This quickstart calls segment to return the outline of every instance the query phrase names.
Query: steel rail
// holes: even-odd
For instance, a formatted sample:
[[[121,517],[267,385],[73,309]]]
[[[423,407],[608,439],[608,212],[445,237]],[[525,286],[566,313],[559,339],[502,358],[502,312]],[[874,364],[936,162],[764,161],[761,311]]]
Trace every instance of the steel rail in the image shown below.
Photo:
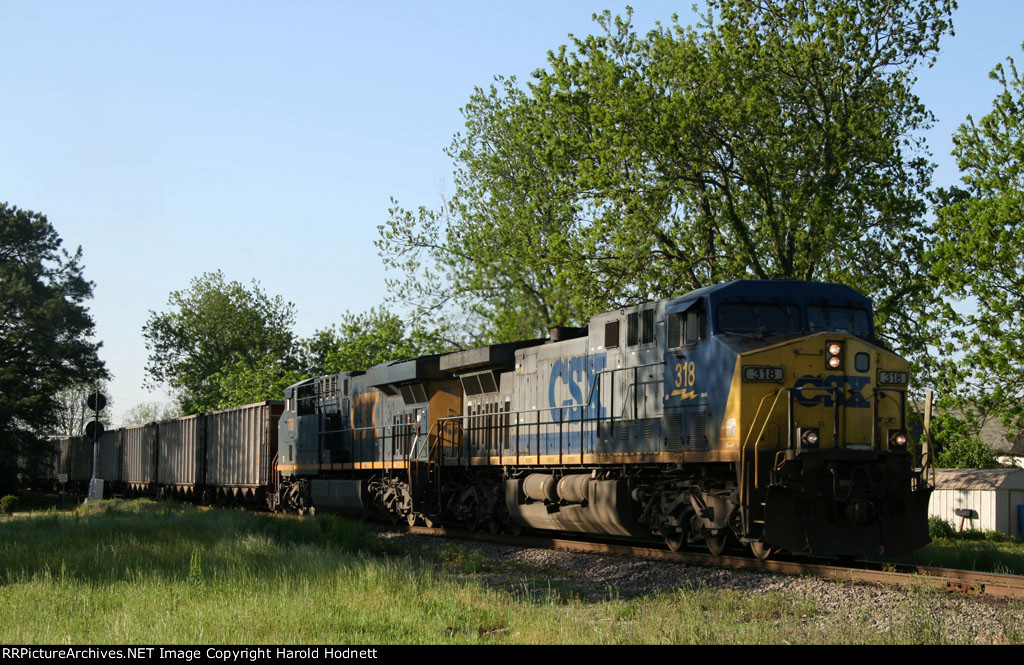
[[[1024,599],[1024,576],[886,563],[856,562],[853,567],[806,560],[758,560],[754,558],[732,555],[713,556],[707,553],[686,551],[673,552],[657,547],[540,536],[513,537],[446,528],[409,527],[401,531],[419,535],[444,536],[466,540],[511,545],[596,553],[625,557],[635,557],[705,566],[714,566],[798,575],[808,575],[839,582],[858,582],[883,585],[915,586],[1001,599]]]

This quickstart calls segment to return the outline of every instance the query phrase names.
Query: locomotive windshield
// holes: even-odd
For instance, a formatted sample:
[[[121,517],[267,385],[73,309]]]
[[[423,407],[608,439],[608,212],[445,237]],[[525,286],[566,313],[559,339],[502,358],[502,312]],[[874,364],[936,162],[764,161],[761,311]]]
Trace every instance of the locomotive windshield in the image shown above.
[[[865,309],[830,306],[807,306],[809,328],[811,332],[829,331],[846,332],[863,337],[871,337],[870,317]]]
[[[801,306],[793,304],[733,302],[719,304],[717,311],[719,333],[763,337],[808,331],[812,333],[829,331],[850,333],[865,338],[871,338],[872,333],[870,312],[862,308],[827,305],[809,305],[806,309],[807,320],[805,329],[802,323]]]
[[[741,303],[721,303],[717,310],[719,330],[723,333],[742,334],[774,335],[801,331],[801,319],[799,306],[768,303]]]

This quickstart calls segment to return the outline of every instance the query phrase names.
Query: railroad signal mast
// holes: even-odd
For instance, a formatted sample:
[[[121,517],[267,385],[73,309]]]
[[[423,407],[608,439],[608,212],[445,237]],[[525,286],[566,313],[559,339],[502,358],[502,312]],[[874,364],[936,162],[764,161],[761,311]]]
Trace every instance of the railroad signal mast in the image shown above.
[[[87,423],[85,432],[87,437],[93,439],[93,454],[92,475],[90,481],[89,493],[86,501],[93,500],[101,500],[103,496],[103,480],[97,478],[99,459],[99,439],[105,430],[100,419],[100,412],[106,407],[107,401],[104,395],[100,392],[97,384],[96,390],[88,395],[87,406],[93,413],[95,418]]]

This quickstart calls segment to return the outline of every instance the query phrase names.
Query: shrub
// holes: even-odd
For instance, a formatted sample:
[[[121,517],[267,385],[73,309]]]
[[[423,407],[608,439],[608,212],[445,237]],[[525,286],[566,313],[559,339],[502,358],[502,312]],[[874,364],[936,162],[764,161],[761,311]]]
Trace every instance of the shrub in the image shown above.
[[[1004,533],[999,531],[992,530],[984,532],[985,540],[992,542],[1008,542],[1012,539],[1008,535]]]
[[[17,506],[18,500],[16,496],[12,495],[7,495],[0,498],[0,512],[1,512],[7,515],[12,515]]]
[[[976,529],[970,528],[963,531],[958,531],[953,524],[946,520],[938,517],[930,517],[928,521],[929,527],[929,537],[933,540],[946,539],[972,541],[1007,542],[1012,539],[1001,531]]]
[[[985,540],[985,532],[979,529],[968,528],[967,530],[956,532],[953,537],[960,540],[977,541]]]
[[[936,457],[936,466],[942,468],[996,468],[998,465],[996,452],[976,435],[965,434],[946,437]]]
[[[933,540],[948,538],[955,538],[957,534],[953,526],[946,520],[939,517],[929,517],[928,521],[929,531],[929,537]]]

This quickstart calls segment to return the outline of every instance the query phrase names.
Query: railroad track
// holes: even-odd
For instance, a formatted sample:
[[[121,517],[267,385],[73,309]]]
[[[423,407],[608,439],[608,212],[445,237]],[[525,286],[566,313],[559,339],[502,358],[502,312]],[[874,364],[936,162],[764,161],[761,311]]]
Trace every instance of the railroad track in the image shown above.
[[[410,534],[450,537],[465,540],[510,545],[557,549],[668,561],[696,565],[726,567],[798,575],[808,575],[836,581],[923,587],[999,599],[1024,599],[1024,576],[907,565],[856,561],[846,566],[811,560],[772,559],[761,561],[754,558],[735,555],[714,555],[695,551],[674,552],[654,545],[640,545],[539,536],[520,536],[496,535],[450,528],[394,527]]]
[[[605,554],[615,556],[662,560],[693,565],[712,566],[763,571],[794,575],[809,575],[829,580],[901,586],[916,586],[999,599],[1024,599],[1024,576],[900,564],[858,561],[843,566],[811,559],[770,559],[762,561],[752,557],[726,554],[717,556],[698,551],[671,551],[658,544],[632,544],[594,540],[549,537],[536,535],[522,536],[484,533],[455,528],[382,525],[384,529],[406,533],[516,546],[523,546]],[[302,519],[299,515],[284,513],[264,513],[272,517]]]

